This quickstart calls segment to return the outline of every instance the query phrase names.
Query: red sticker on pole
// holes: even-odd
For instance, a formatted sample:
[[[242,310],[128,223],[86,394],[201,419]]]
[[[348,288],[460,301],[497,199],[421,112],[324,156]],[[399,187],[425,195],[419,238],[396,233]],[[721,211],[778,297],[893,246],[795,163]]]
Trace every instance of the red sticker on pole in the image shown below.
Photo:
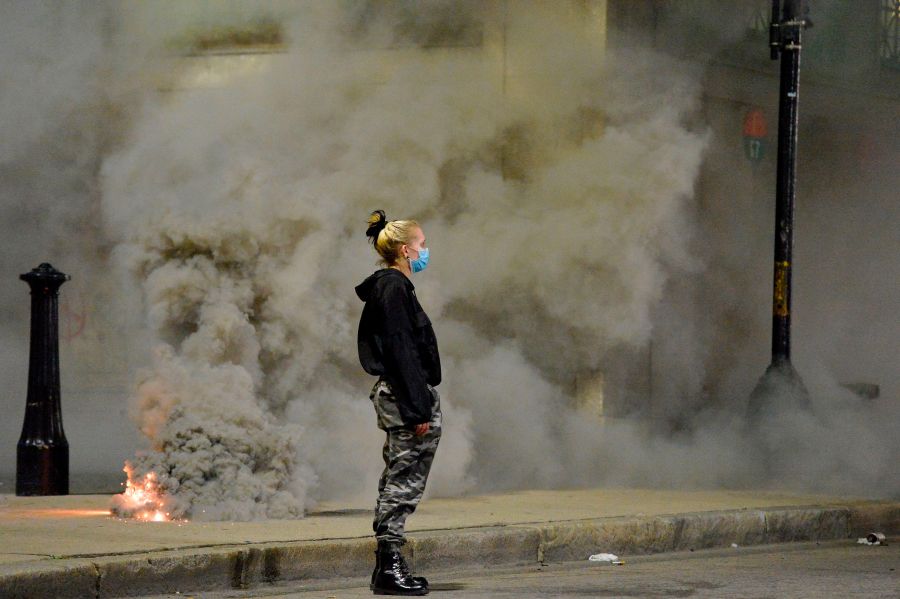
[[[764,156],[768,131],[767,123],[764,114],[760,108],[751,108],[744,117],[743,126],[743,135],[745,155],[750,160],[756,163],[760,162]]]

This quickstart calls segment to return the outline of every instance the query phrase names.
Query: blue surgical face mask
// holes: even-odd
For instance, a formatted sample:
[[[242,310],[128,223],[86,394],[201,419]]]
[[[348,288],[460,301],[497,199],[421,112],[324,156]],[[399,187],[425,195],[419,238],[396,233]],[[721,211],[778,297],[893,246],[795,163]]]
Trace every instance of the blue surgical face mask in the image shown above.
[[[418,250],[418,257],[414,260],[410,259],[410,263],[411,269],[413,273],[417,273],[423,271],[427,267],[429,260],[429,248],[423,248],[420,250]]]

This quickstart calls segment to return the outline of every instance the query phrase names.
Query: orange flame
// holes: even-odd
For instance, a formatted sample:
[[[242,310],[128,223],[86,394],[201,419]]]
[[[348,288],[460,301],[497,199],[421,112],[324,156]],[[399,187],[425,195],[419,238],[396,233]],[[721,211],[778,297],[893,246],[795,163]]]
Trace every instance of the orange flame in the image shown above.
[[[122,516],[150,522],[163,522],[172,520],[170,512],[165,511],[165,494],[160,490],[156,473],[151,471],[145,474],[141,480],[135,480],[133,469],[130,464],[126,464],[124,470],[127,475],[127,479],[125,491],[115,499],[115,512]]]

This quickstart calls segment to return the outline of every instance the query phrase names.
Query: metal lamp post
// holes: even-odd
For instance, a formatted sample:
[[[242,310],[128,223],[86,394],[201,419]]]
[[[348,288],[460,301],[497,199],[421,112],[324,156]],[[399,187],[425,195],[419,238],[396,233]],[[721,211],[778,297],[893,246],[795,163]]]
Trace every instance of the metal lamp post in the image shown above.
[[[64,495],[69,493],[69,447],[63,430],[60,399],[60,380],[58,334],[58,288],[71,277],[44,263],[20,277],[31,287],[31,325],[29,371],[25,418],[17,449],[16,495]]]
[[[808,393],[799,375],[792,366],[790,358],[791,296],[794,203],[796,188],[796,156],[798,123],[799,78],[802,30],[810,24],[804,15],[803,0],[785,0],[782,6],[778,0],[773,0],[772,19],[770,30],[770,47],[772,60],[781,59],[777,157],[772,336],[772,361],[751,395],[748,415],[754,420],[774,407],[775,402],[792,407],[806,408],[809,404]]]

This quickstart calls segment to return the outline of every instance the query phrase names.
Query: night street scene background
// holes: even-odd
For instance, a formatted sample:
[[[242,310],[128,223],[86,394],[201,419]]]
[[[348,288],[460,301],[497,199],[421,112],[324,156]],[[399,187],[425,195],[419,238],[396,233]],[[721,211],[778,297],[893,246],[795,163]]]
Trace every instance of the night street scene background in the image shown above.
[[[372,382],[357,363],[356,326],[362,306],[352,288],[379,266],[362,233],[371,210],[421,221],[432,252],[431,268],[414,279],[418,296],[432,318],[444,361],[444,434],[426,497],[451,497],[505,490],[616,486],[689,489],[773,489],[897,499],[900,495],[900,287],[900,5],[895,0],[811,1],[802,54],[792,270],[792,362],[808,393],[808,406],[772,400],[764,419],[748,418],[749,397],[771,361],[779,68],[768,52],[771,2],[624,0],[288,1],[0,2],[0,206],[2,210],[0,312],[2,399],[0,493],[13,493],[28,379],[30,303],[21,275],[45,262],[71,276],[58,295],[61,400],[73,493],[117,493],[130,475],[132,495],[110,505],[124,517],[202,520],[300,518],[320,502],[374,500],[383,440],[367,397]]]

